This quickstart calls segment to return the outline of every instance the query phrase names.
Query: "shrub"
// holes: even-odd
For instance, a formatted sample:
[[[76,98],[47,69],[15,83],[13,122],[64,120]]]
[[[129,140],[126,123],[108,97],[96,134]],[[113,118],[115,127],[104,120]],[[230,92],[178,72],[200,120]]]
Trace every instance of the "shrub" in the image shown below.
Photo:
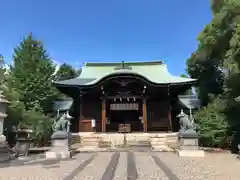
[[[218,98],[217,99],[210,103],[209,103],[207,107],[205,107],[199,111],[194,115],[195,121],[197,125],[197,129],[200,133],[200,143],[202,146],[213,147],[224,148],[229,147],[229,139],[228,135],[229,125],[226,117],[224,113],[224,103],[225,105],[225,101]]]

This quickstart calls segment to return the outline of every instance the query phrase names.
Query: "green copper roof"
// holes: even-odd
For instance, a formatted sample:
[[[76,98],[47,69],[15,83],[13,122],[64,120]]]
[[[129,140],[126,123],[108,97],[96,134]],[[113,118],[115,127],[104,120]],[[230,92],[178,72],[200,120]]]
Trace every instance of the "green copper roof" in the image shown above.
[[[185,78],[180,77],[171,75],[168,71],[167,66],[165,63],[164,65],[162,61],[151,61],[147,62],[133,62],[111,63],[87,63],[83,66],[81,75],[77,78],[67,80],[63,81],[54,82],[54,84],[63,85],[76,85],[85,86],[92,85],[96,83],[97,83],[103,79],[112,75],[119,75],[130,74],[137,75],[143,77],[149,81],[149,82],[157,84],[174,84],[191,83],[196,81],[195,79]]]
[[[73,103],[73,100],[71,99],[66,99],[64,100],[54,101],[53,108],[54,111],[58,111],[56,110],[62,111],[66,111],[70,109]]]
[[[179,103],[189,109],[200,109],[200,105],[201,105],[200,99],[198,99],[196,95],[179,95],[178,97],[180,102]]]

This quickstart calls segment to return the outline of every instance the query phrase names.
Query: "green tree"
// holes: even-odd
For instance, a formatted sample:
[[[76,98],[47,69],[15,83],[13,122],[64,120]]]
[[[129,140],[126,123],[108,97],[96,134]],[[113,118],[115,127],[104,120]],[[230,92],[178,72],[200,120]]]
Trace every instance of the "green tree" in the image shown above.
[[[7,75],[6,78],[6,84],[0,87],[9,102],[7,109],[7,126],[5,126],[9,132],[10,130],[11,132],[11,127],[14,125],[18,127],[19,128],[23,128],[32,129],[34,133],[33,132],[33,137],[35,145],[39,146],[44,145],[46,145],[49,141],[53,120],[47,116],[46,116],[41,112],[37,111],[34,109],[26,110],[26,108],[24,104],[24,102],[20,101],[21,97],[21,96],[17,90],[12,85],[12,79],[11,75]]]
[[[185,74],[181,74],[180,77],[187,78],[189,77]]]
[[[197,86],[202,103],[205,107],[199,112],[206,123],[199,123],[202,129],[206,129],[205,125],[209,127],[207,131],[201,131],[203,137],[208,130],[208,134],[220,132],[220,129],[216,128],[225,122],[229,126],[222,126],[224,132],[228,131],[233,134],[237,134],[239,123],[237,119],[240,114],[239,108],[240,108],[239,104],[236,100],[240,96],[239,69],[240,52],[239,48],[240,37],[239,39],[240,9],[240,0],[211,0],[211,6],[213,13],[213,18],[210,24],[208,24],[200,34],[198,38],[199,43],[197,51],[188,59],[187,66],[188,74],[193,78],[197,78],[198,82]],[[224,113],[217,110],[220,108],[213,108],[212,105],[217,106],[221,106],[221,101],[215,101],[219,98],[227,104],[224,108]],[[220,143],[220,141],[214,142],[214,138],[212,144]],[[218,122],[218,126],[214,125]]]
[[[22,40],[19,46],[14,49],[13,64],[10,68],[10,73],[12,80],[10,86],[19,93],[19,100],[24,103],[26,110],[36,109],[40,111],[47,112],[52,108],[52,102],[56,97],[57,92],[55,88],[51,84],[54,76],[55,68],[53,63],[47,54],[46,50],[45,50],[42,42],[33,38],[31,34]]]
[[[20,128],[31,128],[34,132],[33,136],[35,141],[34,141],[36,145],[43,145],[49,140],[50,136],[52,123],[52,119],[43,114],[52,108],[52,100],[54,100],[58,92],[52,85],[51,83],[54,77],[55,67],[50,59],[47,54],[41,42],[33,38],[31,34],[21,42],[19,46],[14,49],[13,64],[10,68],[9,72],[5,76],[5,81],[1,86],[1,90],[3,90],[4,94],[9,101],[10,102],[8,108],[7,107],[8,118],[7,122],[11,122],[10,124],[16,125]]]
[[[229,139],[228,129],[229,129],[227,120],[226,122],[226,117],[224,111],[226,101],[222,100],[223,99],[216,98],[210,103],[205,107],[199,111],[194,115],[195,122],[197,123],[197,128],[200,133],[200,142],[201,146],[213,147],[224,148],[228,148],[229,146],[228,137]]]
[[[58,81],[65,80],[77,77],[79,75],[78,72],[70,65],[65,63],[61,65],[58,70],[55,76],[57,76],[54,78]]]

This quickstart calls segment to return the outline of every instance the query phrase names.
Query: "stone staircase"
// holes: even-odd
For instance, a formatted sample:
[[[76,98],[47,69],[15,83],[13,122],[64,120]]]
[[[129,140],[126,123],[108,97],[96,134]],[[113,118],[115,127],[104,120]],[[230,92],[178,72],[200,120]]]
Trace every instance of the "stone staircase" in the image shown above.
[[[98,148],[100,143],[100,137],[94,136],[85,136],[81,137],[81,146],[85,147],[86,148],[92,148],[90,149],[94,148]]]
[[[179,142],[178,135],[174,134],[176,135],[169,135],[167,136],[167,140],[166,144],[171,148],[176,149],[178,149],[180,145]]]
[[[81,142],[81,139],[79,135],[72,135],[71,144],[76,144]]]
[[[149,137],[142,134],[127,134],[125,138],[126,138],[126,146],[124,147],[128,148],[133,149],[143,150],[147,150],[151,149],[151,145]]]
[[[147,141],[127,141],[126,144],[126,148],[135,149],[143,150],[147,150],[151,149],[151,144],[149,140],[145,140]]]
[[[89,150],[99,150],[121,148],[133,149],[140,150],[167,151],[173,151],[178,145],[178,141],[177,134],[173,133],[135,133],[123,134],[115,133],[111,134],[103,133],[102,134],[98,134],[78,135],[72,136],[72,143],[74,147],[78,149]]]
[[[160,151],[165,152],[174,151],[175,147],[177,146],[178,140],[176,135],[170,135],[172,136],[168,135],[161,134],[157,135],[150,137],[150,140],[152,148],[155,151]]]
[[[107,140],[100,139],[99,144],[99,146],[97,147],[102,148],[111,148],[112,146],[112,142],[111,141],[107,141]]]

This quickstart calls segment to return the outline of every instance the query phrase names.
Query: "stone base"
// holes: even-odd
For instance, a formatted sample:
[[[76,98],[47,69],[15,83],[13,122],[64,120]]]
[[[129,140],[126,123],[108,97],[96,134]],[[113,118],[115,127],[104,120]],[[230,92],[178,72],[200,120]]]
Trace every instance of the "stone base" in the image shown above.
[[[64,159],[71,158],[71,152],[70,151],[60,152],[48,151],[45,153],[46,159]]]
[[[93,152],[106,151],[109,149],[107,148],[100,148],[96,147],[98,148],[86,147],[83,147],[79,148],[75,151],[82,152]]]
[[[32,158],[28,156],[20,156],[16,158],[19,160],[30,160]]]
[[[165,152],[170,152],[175,151],[173,149],[166,145],[158,145],[156,146],[152,146],[152,150],[154,151]]]
[[[4,135],[0,135],[0,162],[11,160],[11,153],[8,148],[7,144],[5,140],[6,140],[6,137]]]
[[[70,140],[65,138],[66,139],[52,139],[52,146],[50,150],[45,153],[46,159],[63,159],[70,158],[72,154],[71,153]],[[59,136],[63,134],[64,136],[64,133],[58,133],[60,134],[55,133],[55,135],[57,134]]]
[[[11,154],[7,147],[0,147],[0,162],[11,160]]]
[[[204,151],[200,150],[177,150],[176,149],[178,156],[183,157],[204,157],[205,155]]]
[[[3,142],[7,141],[6,140],[6,137],[4,135],[0,135],[0,143]]]

